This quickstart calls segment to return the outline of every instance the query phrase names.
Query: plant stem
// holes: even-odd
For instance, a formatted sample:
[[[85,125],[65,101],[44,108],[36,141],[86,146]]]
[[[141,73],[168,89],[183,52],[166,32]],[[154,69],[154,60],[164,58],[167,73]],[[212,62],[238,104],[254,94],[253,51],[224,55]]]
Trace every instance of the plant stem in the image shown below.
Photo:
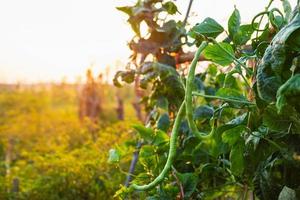
[[[183,22],[183,27],[186,25],[188,17],[189,17],[189,15],[193,1],[194,0],[190,0],[189,3],[187,11]]]
[[[178,184],[180,191],[180,200],[183,199],[184,199],[185,194],[184,196],[184,190],[183,186],[178,177],[176,174],[177,172],[175,168],[173,167],[171,168],[173,169],[172,173],[175,179],[177,184]]]
[[[128,174],[126,178],[126,180],[124,186],[127,187],[128,187],[130,182],[131,182],[133,172],[134,172],[136,164],[137,164],[138,159],[139,155],[139,151],[142,145],[142,142],[140,141],[139,140],[136,147],[136,151],[133,154],[133,158],[131,162]]]
[[[236,99],[228,98],[219,96],[207,95],[197,92],[193,92],[192,94],[196,96],[200,96],[205,98],[218,99],[230,102],[239,103],[250,105],[257,105],[254,103],[249,101],[245,101]]]
[[[265,8],[265,12],[267,12],[274,0],[270,0],[268,4]],[[262,22],[264,15],[262,15],[258,23],[258,30]],[[256,34],[256,39],[258,36],[258,32],[260,31],[257,31]]]

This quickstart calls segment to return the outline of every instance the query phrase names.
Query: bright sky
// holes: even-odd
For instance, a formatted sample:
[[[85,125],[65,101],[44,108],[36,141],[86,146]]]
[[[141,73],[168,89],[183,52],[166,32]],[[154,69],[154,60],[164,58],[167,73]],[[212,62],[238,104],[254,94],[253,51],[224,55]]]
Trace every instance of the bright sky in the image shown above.
[[[19,81],[25,82],[52,81],[58,81],[65,77],[70,81],[74,81],[79,75],[84,75],[86,68],[93,64],[93,70],[97,72],[104,71],[105,67],[111,66],[113,71],[117,59],[125,63],[130,53],[128,49],[127,44],[133,34],[130,28],[126,22],[127,17],[115,9],[116,6],[122,6],[135,2],[132,0],[62,0],[0,0],[0,82],[13,83]],[[191,16],[191,23],[199,22],[208,16],[213,18],[225,25],[228,18],[233,10],[234,4],[242,12],[242,22],[249,22],[254,14],[263,10],[269,0],[194,0],[192,11],[198,15]],[[189,0],[177,0],[180,12],[184,14]],[[293,6],[296,4],[296,0],[290,0]],[[275,0],[275,4],[280,5],[280,0]]]

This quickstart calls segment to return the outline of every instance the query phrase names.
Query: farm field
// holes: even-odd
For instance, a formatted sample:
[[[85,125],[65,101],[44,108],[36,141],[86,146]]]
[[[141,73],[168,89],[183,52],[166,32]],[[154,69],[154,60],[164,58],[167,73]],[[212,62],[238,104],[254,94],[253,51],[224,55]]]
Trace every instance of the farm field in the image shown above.
[[[116,89],[108,85],[101,86],[105,94],[105,106],[102,111],[103,115],[99,117],[99,124],[94,124],[87,118],[81,121],[78,116],[79,110],[79,95],[77,85],[44,84],[29,86],[5,85],[1,86],[0,99],[0,186],[0,199],[100,199],[104,197],[112,197],[115,191],[125,180],[125,175],[120,174],[118,169],[108,164],[108,152],[111,147],[122,145],[134,136],[130,128],[132,123],[137,122],[130,102],[132,97],[130,93],[125,96],[125,119],[121,121],[117,120],[115,109],[117,105],[115,97]],[[125,160],[122,166],[127,170],[128,164]]]

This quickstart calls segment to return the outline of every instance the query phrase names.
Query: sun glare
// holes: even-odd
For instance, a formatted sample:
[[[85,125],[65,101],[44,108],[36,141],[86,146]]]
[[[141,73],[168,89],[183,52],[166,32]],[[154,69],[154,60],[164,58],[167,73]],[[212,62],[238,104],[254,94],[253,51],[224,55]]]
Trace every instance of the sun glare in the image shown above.
[[[126,21],[126,16],[115,9],[115,7],[125,5],[132,1],[106,1],[92,0],[88,1],[78,0],[72,0],[62,1],[58,0],[46,1],[30,0],[24,1],[20,0],[0,1],[0,22],[1,26],[0,37],[0,82],[15,82],[60,81],[62,77],[67,77],[67,80],[74,81],[78,76],[83,75],[86,69],[92,64],[95,71],[100,72],[109,66],[114,70],[116,68],[115,63],[118,60],[125,64],[130,54],[127,43],[133,35]],[[211,1],[195,2],[191,10],[199,14],[190,18],[190,23],[193,24],[201,20],[206,16],[212,15],[223,25],[235,4],[243,13],[242,20],[247,21],[252,14],[264,9],[263,4],[260,0],[246,1],[231,1],[209,0]],[[177,1],[179,9],[182,14],[178,17],[184,17],[184,10],[186,9],[188,1]],[[279,1],[274,4],[280,4]],[[291,3],[295,4],[295,0]]]

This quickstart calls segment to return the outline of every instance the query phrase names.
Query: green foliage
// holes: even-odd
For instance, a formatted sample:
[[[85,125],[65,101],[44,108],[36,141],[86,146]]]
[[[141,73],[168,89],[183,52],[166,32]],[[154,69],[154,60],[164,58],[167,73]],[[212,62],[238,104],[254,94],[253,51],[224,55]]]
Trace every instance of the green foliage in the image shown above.
[[[238,32],[240,27],[241,21],[241,19],[240,12],[235,8],[228,21],[228,29],[229,35],[231,38],[235,38],[234,37]]]
[[[278,90],[277,93],[277,99],[276,106],[279,112],[282,112],[282,109],[288,105],[296,107],[299,112],[300,107],[300,103],[299,99],[300,95],[300,74],[296,74],[296,75],[287,80]]]
[[[167,113],[163,113],[165,114],[162,114],[159,118],[157,122],[157,128],[166,132],[168,131],[166,130],[168,130],[170,126],[170,122],[169,115]]]
[[[261,63],[258,68],[257,73],[257,80],[258,92],[261,98],[266,101],[271,102],[276,100],[276,95],[277,91],[282,84],[292,75],[290,68],[292,67],[292,61],[296,58],[297,54],[292,50],[298,45],[297,43],[289,44],[289,41],[299,37],[299,35],[293,35],[300,27],[300,15],[298,12],[287,25],[280,30],[272,40],[271,45],[267,48]]]
[[[299,145],[300,140],[299,69],[300,38],[299,33],[299,10],[297,6],[292,13],[288,1],[282,1],[285,16],[278,8],[271,8],[273,1],[270,1],[265,10],[253,17],[252,23],[241,24],[241,14],[236,7],[229,18],[226,30],[212,18],[208,18],[192,27],[190,31],[186,31],[180,22],[173,22],[181,42],[166,38],[162,41],[155,40],[152,36],[154,29],[148,24],[150,38],[138,36],[139,41],[147,41],[142,47],[149,47],[155,42],[155,51],[134,51],[134,56],[143,56],[144,60],[137,65],[136,71],[141,75],[142,88],[150,88],[149,95],[142,100],[150,114],[146,126],[137,130],[144,142],[134,175],[133,185],[126,189],[122,188],[117,192],[118,196],[124,195],[128,198],[157,199],[247,199],[250,194],[261,200],[278,199],[298,199],[300,191],[300,173]],[[184,52],[186,45],[199,47],[186,73],[186,66],[178,61]],[[158,8],[165,1],[138,1]],[[196,69],[199,60],[204,60],[210,63],[206,68],[203,64],[199,74]],[[153,22],[162,29],[168,22],[168,18],[159,24],[154,16]],[[267,17],[267,24],[262,25],[262,17]],[[161,143],[156,139],[158,135],[164,136]],[[186,107],[184,115],[178,105]],[[180,124],[178,131],[170,126],[177,127],[179,120]],[[168,54],[162,57],[169,59],[161,59],[161,54]],[[223,40],[219,41],[220,36],[225,36]],[[168,152],[168,139],[170,139]],[[176,130],[176,138],[173,137]]]
[[[80,200],[85,199],[101,199],[106,198],[111,199],[118,186],[123,183],[125,176],[118,174],[119,170],[114,163],[108,165],[107,160],[114,162],[119,161],[117,165],[123,168],[128,168],[131,152],[135,150],[130,143],[124,145],[124,142],[132,138],[131,123],[128,119],[123,122],[116,122],[112,114],[114,110],[113,96],[107,95],[104,101],[108,102],[105,111],[110,113],[109,117],[103,116],[99,125],[92,124],[88,119],[82,122],[78,119],[77,106],[77,85],[52,85],[46,88],[42,85],[28,87],[20,85],[21,89],[13,88],[3,89],[0,94],[0,199],[27,199],[38,200],[43,199],[47,200],[70,199]],[[110,86],[102,92],[114,91],[114,87]],[[116,146],[116,150],[112,151],[109,158],[108,150]],[[130,113],[132,108],[126,106],[125,111]],[[123,99],[127,102],[131,98],[127,97]]]
[[[252,24],[247,24],[241,25],[241,18],[239,10],[236,8],[235,8],[228,21],[228,27],[229,37],[233,42],[236,45],[243,45],[247,43],[251,38],[252,35],[254,31]],[[254,26],[256,25],[255,23]]]
[[[213,19],[208,17],[202,22],[193,27],[189,33],[189,35],[193,38],[197,38],[198,35],[203,35],[203,36],[216,38],[219,35],[224,31],[224,28],[217,22]]]
[[[169,14],[173,15],[177,13],[178,11],[177,6],[171,1],[169,1],[165,3],[161,6],[167,11],[168,15]]]
[[[298,199],[296,197],[296,192],[292,189],[289,188],[285,186],[284,187],[280,193],[279,198],[278,196],[278,200],[294,200]]]
[[[205,49],[203,53],[203,54],[206,58],[211,60],[216,63],[223,66],[227,66],[233,62],[233,58],[230,56],[219,47],[219,45],[230,53],[232,54],[234,53],[233,49],[230,44],[226,43],[221,43],[218,45],[214,44],[210,45],[207,47]]]

